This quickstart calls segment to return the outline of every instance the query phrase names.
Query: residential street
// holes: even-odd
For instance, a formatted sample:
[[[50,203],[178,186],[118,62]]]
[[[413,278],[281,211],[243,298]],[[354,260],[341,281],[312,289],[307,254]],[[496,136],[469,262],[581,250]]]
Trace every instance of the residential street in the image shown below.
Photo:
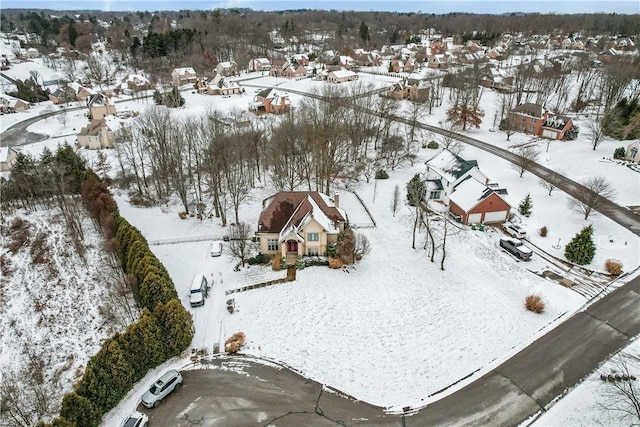
[[[448,426],[516,426],[527,420],[594,370],[605,359],[628,344],[630,340],[640,332],[640,278],[636,278],[560,325],[504,363],[462,389],[415,412],[416,408],[405,408],[410,416],[386,415],[384,410],[329,391],[320,392],[322,386],[287,369],[267,364],[255,363],[243,357],[217,359],[203,366],[202,370],[184,371],[185,387],[171,396],[156,409],[147,411],[154,426],[185,426],[195,422],[208,426],[222,421],[228,425],[315,426],[330,425],[346,425],[425,426],[429,425]]]

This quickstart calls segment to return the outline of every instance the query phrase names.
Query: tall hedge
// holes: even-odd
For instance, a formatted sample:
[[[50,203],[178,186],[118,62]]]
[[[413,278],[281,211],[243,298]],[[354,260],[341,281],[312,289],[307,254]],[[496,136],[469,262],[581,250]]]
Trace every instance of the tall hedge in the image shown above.
[[[64,396],[59,418],[50,423],[49,427],[94,427],[98,425],[103,414],[113,408],[148,371],[172,357],[177,356],[187,349],[193,339],[194,331],[192,317],[180,302],[174,285],[165,267],[149,249],[147,241],[139,231],[120,216],[115,202],[106,187],[91,170],[82,184],[81,193],[90,215],[103,232],[104,237],[116,246],[115,253],[119,258],[125,275],[133,279],[134,298],[141,312],[138,322],[128,326],[126,330],[106,340],[97,354],[91,358],[80,381],[74,391]]]

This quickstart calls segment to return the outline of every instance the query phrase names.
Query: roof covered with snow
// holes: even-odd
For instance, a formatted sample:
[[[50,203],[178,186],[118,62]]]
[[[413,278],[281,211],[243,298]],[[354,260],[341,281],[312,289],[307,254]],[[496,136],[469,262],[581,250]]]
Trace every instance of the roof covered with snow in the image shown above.
[[[494,194],[504,200],[508,204],[497,192],[472,177],[469,177],[457,186],[455,191],[449,196],[449,199],[465,211],[468,212],[481,202],[492,194]]]
[[[464,175],[471,169],[478,166],[477,160],[465,160],[448,150],[444,149],[441,152],[426,162],[429,169],[448,181],[453,183]]]

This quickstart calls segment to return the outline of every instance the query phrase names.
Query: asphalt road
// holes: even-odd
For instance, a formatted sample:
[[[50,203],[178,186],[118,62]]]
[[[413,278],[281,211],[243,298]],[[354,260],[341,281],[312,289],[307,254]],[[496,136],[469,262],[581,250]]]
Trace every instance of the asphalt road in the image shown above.
[[[172,393],[156,409],[147,409],[141,405],[137,409],[149,415],[149,425],[163,427],[177,427],[197,425],[208,426],[268,426],[314,427],[342,425],[402,426],[402,416],[385,415],[381,409],[323,389],[322,385],[299,375],[290,370],[254,363],[239,357],[213,360],[204,364],[203,369],[183,371],[184,387]]]
[[[625,346],[640,332],[640,277],[613,292],[552,330],[507,361],[462,389],[422,408],[411,408],[407,417],[385,414],[384,410],[336,393],[323,390],[321,385],[284,368],[277,368],[234,357],[215,360],[205,369],[183,371],[185,387],[171,395],[156,409],[137,408],[150,415],[151,425],[163,427],[178,427],[196,424],[206,426],[324,426],[334,425],[393,426],[517,426],[525,422],[596,369],[600,363]]]

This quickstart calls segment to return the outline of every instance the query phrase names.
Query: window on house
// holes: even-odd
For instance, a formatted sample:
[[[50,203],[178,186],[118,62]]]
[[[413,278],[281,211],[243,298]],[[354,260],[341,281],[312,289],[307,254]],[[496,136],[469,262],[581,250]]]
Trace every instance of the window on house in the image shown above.
[[[319,251],[318,248],[307,248],[307,255],[310,256],[315,256],[319,255]]]
[[[319,233],[307,233],[307,241],[319,241]]]
[[[534,126],[529,126],[529,131],[533,131],[532,132],[534,131]]]
[[[276,239],[268,239],[267,249],[270,251],[274,251],[278,250],[278,240]]]
[[[429,195],[429,199],[439,199],[440,197],[440,191],[431,191]]]

